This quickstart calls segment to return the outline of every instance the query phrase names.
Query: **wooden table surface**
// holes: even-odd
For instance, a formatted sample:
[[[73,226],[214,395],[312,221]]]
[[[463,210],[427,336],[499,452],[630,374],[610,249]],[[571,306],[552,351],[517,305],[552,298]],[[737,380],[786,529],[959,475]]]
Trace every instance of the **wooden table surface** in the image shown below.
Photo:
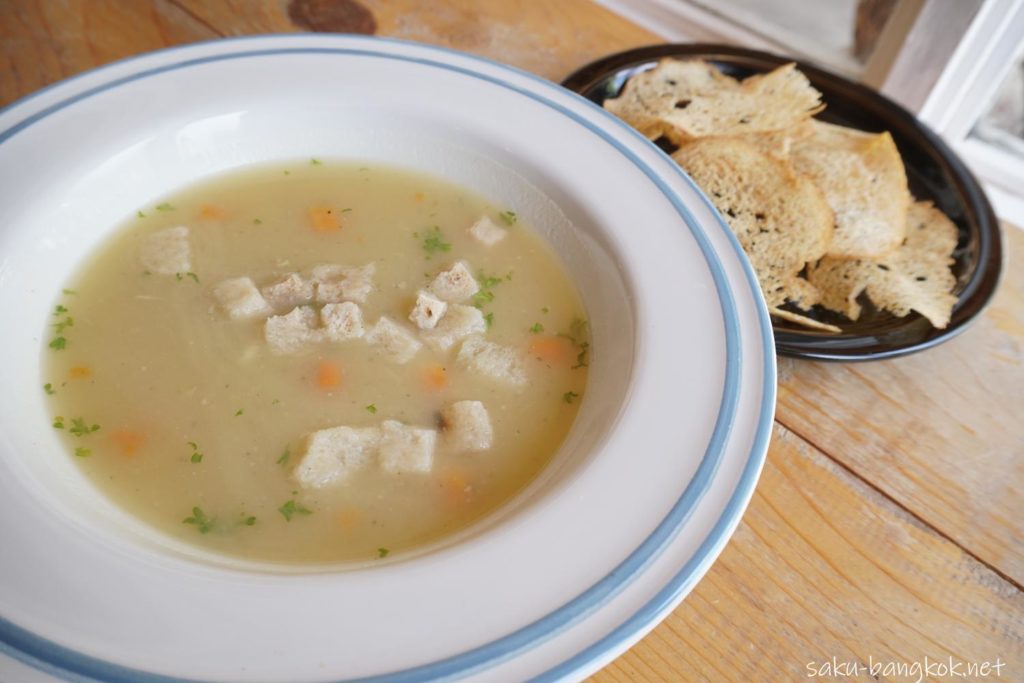
[[[908,358],[861,364],[833,364],[779,359],[780,386],[775,431],[760,484],[740,527],[717,563],[678,609],[628,652],[593,677],[599,681],[735,680],[765,681],[804,679],[834,661],[856,665],[923,662],[1002,663],[999,679],[1024,681],[1024,280],[1024,231],[1005,225],[1009,256],[1003,284],[990,308],[967,332],[938,348]],[[77,72],[144,51],[223,36],[306,30],[375,33],[448,46],[516,65],[557,81],[587,62],[611,52],[661,41],[655,36],[588,0],[435,0],[264,0],[0,0],[0,105]],[[876,679],[913,681],[883,668]]]

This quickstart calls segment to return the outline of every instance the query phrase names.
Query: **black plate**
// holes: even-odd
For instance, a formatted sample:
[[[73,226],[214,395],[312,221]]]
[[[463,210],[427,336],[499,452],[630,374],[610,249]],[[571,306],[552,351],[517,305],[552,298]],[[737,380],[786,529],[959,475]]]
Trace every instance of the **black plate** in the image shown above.
[[[902,156],[913,196],[920,200],[930,200],[956,223],[960,233],[953,268],[957,281],[954,291],[958,298],[948,327],[940,331],[915,312],[901,319],[876,308],[862,295],[863,312],[855,322],[816,305],[809,316],[842,327],[843,333],[835,334],[808,330],[781,320],[772,319],[777,350],[781,355],[828,360],[871,360],[898,356],[929,348],[959,334],[983,309],[995,291],[1002,269],[1002,238],[999,225],[986,196],[969,170],[941,139],[906,110],[866,87],[797,60],[759,51],[715,44],[668,44],[635,49],[605,57],[583,67],[565,79],[562,85],[599,104],[619,94],[629,76],[653,66],[664,57],[699,58],[712,62],[725,73],[740,79],[793,61],[822,94],[827,107],[817,118],[866,131],[890,131]]]

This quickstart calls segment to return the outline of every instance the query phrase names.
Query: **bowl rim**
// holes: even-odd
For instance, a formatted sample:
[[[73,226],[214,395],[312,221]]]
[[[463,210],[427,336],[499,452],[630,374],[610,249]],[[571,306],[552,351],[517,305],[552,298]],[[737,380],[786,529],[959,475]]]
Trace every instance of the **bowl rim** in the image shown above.
[[[978,250],[973,270],[957,296],[949,325],[941,330],[933,328],[916,341],[905,343],[883,340],[840,347],[828,342],[841,338],[819,332],[773,327],[777,352],[783,356],[830,361],[866,361],[893,358],[932,348],[963,333],[990,304],[1005,270],[1006,251],[1001,226],[985,193],[971,171],[942,138],[904,107],[869,87],[797,58],[766,51],[724,44],[698,43],[664,43],[638,47],[607,55],[582,66],[563,79],[562,86],[588,98],[595,87],[613,75],[665,58],[683,56],[728,64],[760,72],[794,62],[813,84],[823,83],[829,88],[861,99],[860,106],[867,104],[872,113],[887,120],[890,130],[898,129],[907,136],[921,140],[951,182],[949,186],[963,206],[969,231],[978,238]],[[875,339],[874,335],[858,335],[854,333],[844,339]],[[899,321],[913,322],[918,314],[912,313]]]
[[[707,569],[724,546],[748,502],[764,462],[773,422],[776,383],[774,347],[766,309],[761,304],[757,309],[757,338],[764,355],[760,390],[760,403],[751,447],[738,480],[712,530],[689,561],[657,595],[611,633],[541,677],[556,677],[556,671],[576,671],[633,641],[667,607],[674,605]],[[204,61],[310,50],[303,48],[269,49],[231,52],[243,43],[263,42],[322,43],[326,36],[284,34],[240,37],[201,42],[140,54],[72,76],[26,96],[0,109],[0,115],[8,114],[45,93],[66,87],[71,83],[143,59],[198,51],[215,43],[227,51],[212,58],[188,59],[129,74],[43,107],[0,132],[0,143],[41,119],[95,93],[152,74]],[[47,672],[87,679],[171,681],[187,680],[125,667],[82,654],[26,630],[0,616],[0,651]],[[497,78],[439,61],[402,57],[407,60],[424,62],[495,82],[550,106],[589,128],[597,129],[582,117],[545,96],[542,92],[558,86],[529,72],[455,50],[397,39],[357,36],[334,37],[341,46],[350,43],[373,45],[393,43],[473,62],[524,76],[539,87],[533,92]],[[510,649],[498,647],[499,652],[488,662],[468,662],[468,666],[431,671],[435,666],[455,663],[446,660],[374,678],[384,680],[402,680],[440,675],[465,675],[518,654],[537,643],[536,639]],[[672,196],[653,168],[627,151],[609,135],[602,136],[629,156],[662,189],[691,230],[707,256],[709,250],[703,228],[677,198]],[[713,213],[725,238],[737,256],[748,288],[760,302],[756,279],[735,238],[717,214]],[[643,140],[637,132],[584,98],[575,95],[578,104],[599,112],[622,133]],[[681,499],[686,496],[696,481],[713,478],[714,463],[705,471],[715,436]],[[719,420],[736,407],[736,386],[723,395]],[[725,310],[727,337],[735,347],[738,337],[734,309],[731,334],[728,314]],[[473,660],[480,649],[498,644],[493,642],[449,658]],[[732,425],[731,416],[715,434],[724,441]],[[727,371],[735,377],[739,370],[730,354]],[[352,49],[328,49],[317,47],[312,51],[333,52],[360,52]],[[697,188],[680,170],[677,175],[691,188]],[[587,610],[576,607],[574,621]],[[500,640],[510,640],[522,633],[517,631]],[[704,196],[699,195],[708,209],[714,210]],[[727,288],[724,293],[731,302],[731,293]],[[634,570],[643,571],[643,562]]]

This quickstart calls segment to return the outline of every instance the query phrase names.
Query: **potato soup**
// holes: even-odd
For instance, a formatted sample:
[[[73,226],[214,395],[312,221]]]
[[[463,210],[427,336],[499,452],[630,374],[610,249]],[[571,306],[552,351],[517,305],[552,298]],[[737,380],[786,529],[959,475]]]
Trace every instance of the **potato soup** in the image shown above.
[[[70,455],[94,484],[126,511],[165,533],[219,554],[274,563],[374,562],[433,542],[478,520],[517,493],[550,461],[572,425],[585,390],[590,352],[586,315],[573,284],[555,254],[514,212],[439,179],[402,170],[313,159],[282,166],[251,169],[203,182],[138,210],[74,275],[55,304],[44,344],[43,384],[57,429]]]

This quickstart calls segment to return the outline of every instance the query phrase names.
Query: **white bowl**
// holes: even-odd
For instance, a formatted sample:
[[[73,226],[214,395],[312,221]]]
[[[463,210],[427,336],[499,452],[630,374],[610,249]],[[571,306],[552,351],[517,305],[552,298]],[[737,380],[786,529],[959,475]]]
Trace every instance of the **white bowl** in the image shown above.
[[[663,153],[603,111],[547,81],[485,60],[424,45],[359,37],[275,36],[192,45],[132,58],[62,82],[0,111],[0,320],[4,321],[0,407],[0,528],[5,560],[0,569],[0,667],[11,678],[32,668],[74,680],[326,681],[370,677],[410,680],[473,676],[489,680],[557,679],[590,672],[626,648],[673,608],[707,570],[740,520],[764,460],[774,409],[774,357],[770,327],[755,279],[735,240],[706,200]],[[405,560],[344,571],[281,571],[201,553],[151,530],[112,505],[83,478],[53,434],[42,396],[40,360],[49,311],[70,271],[125,217],[155,198],[210,175],[262,161],[341,157],[428,171],[514,207],[555,247],[581,289],[594,334],[589,389],[576,423],[552,465],[514,502],[455,539]]]

